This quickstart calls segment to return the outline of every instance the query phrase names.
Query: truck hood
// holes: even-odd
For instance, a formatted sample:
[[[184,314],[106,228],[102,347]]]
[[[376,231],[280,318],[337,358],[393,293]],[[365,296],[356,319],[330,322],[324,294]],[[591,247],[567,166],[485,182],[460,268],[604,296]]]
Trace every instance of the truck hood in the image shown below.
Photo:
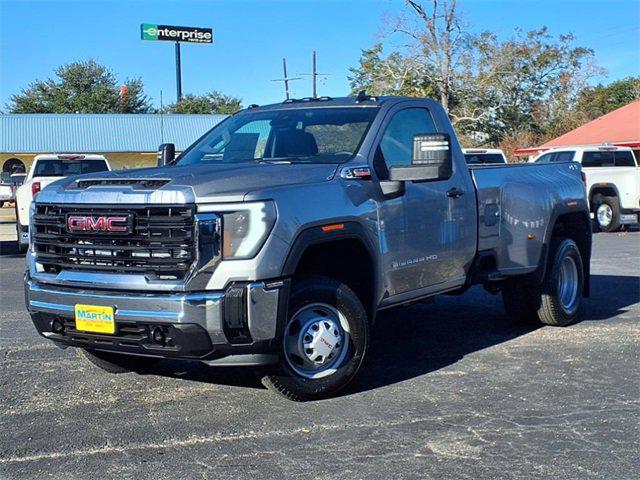
[[[190,203],[204,200],[211,201],[241,201],[247,193],[283,186],[324,182],[332,179],[337,168],[334,164],[267,164],[244,163],[212,166],[208,165],[192,165],[160,167],[103,172],[67,178],[54,183],[40,193],[38,202],[91,203],[139,203],[146,202],[169,203]],[[144,185],[144,180],[156,180],[156,183]]]

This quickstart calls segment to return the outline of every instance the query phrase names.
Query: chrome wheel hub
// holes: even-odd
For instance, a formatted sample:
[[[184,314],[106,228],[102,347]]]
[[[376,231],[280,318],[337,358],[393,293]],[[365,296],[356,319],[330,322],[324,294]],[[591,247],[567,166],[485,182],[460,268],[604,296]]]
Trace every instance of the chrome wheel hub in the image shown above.
[[[332,320],[320,320],[312,323],[307,329],[303,337],[304,355],[311,361],[318,365],[322,365],[333,357],[336,351],[340,349],[341,345],[340,343],[341,337],[338,327]]]
[[[567,256],[562,259],[560,267],[559,277],[558,294],[561,303],[564,309],[570,312],[575,308],[577,302],[579,282],[578,271],[574,258]]]
[[[611,223],[613,216],[613,212],[611,208],[608,204],[602,204],[597,207],[596,215],[599,225],[606,227]]]
[[[284,355],[289,366],[297,373],[306,378],[321,378],[332,374],[343,362],[348,350],[349,333],[348,324],[345,317],[334,307],[327,304],[317,303],[305,306],[294,314],[286,327],[283,340]]]

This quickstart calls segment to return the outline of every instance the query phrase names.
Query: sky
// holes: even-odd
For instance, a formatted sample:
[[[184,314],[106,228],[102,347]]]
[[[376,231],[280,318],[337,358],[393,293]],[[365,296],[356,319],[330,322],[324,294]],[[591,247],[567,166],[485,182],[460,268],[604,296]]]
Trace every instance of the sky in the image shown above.
[[[391,46],[402,42],[402,38],[385,36],[384,21],[401,13],[403,5],[401,0],[245,1],[56,1],[0,0],[0,110],[4,109],[11,96],[36,79],[43,80],[53,76],[56,67],[73,61],[93,59],[110,67],[121,83],[127,78],[141,77],[154,105],[160,106],[160,91],[165,105],[175,101],[176,93],[174,45],[169,42],[153,42],[140,40],[140,23],[149,23],[213,28],[215,42],[211,45],[182,44],[182,77],[183,93],[201,94],[213,90],[241,97],[244,105],[272,103],[284,99],[282,83],[270,81],[282,77],[282,58],[287,57],[290,77],[310,72],[312,51],[317,50],[319,72],[330,74],[320,79],[319,95],[343,96],[349,93],[348,68],[357,65],[362,50],[382,39]],[[607,76],[598,80],[606,83],[623,77],[640,74],[640,0],[563,1],[537,0],[458,0],[464,21],[471,33],[491,29],[501,38],[508,38],[515,28],[530,30],[546,25],[552,34],[573,33],[576,37],[576,45],[593,48],[597,64],[607,69]],[[311,81],[309,76],[290,84],[295,97],[311,96]]]

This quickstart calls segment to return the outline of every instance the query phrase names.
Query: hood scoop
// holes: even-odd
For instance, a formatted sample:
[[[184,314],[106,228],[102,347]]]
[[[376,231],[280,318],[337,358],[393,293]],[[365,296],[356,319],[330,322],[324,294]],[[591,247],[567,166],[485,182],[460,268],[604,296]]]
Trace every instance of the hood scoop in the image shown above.
[[[144,178],[99,178],[95,179],[81,179],[76,181],[77,187],[80,189],[85,189],[94,186],[128,186],[137,189],[156,189],[165,185],[171,181],[170,179]]]

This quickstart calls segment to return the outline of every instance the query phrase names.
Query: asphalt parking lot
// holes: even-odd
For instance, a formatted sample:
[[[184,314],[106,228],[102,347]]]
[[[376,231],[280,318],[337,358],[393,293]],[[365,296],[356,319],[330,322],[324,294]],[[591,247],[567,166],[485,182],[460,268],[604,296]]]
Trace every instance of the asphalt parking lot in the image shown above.
[[[625,479],[638,478],[640,461],[640,232],[594,235],[592,297],[585,302],[584,321],[567,328],[530,328],[513,323],[503,312],[500,299],[477,287],[463,297],[439,297],[432,302],[385,313],[378,318],[368,359],[359,377],[340,398],[304,404],[286,402],[265,391],[248,370],[219,369],[165,362],[151,374],[108,375],[79,359],[72,349],[60,350],[37,335],[25,310],[22,289],[23,258],[17,254],[11,238],[11,209],[3,208],[0,217],[0,406],[0,478],[132,478],[141,479],[232,478],[388,479],[393,478],[592,478]]]

